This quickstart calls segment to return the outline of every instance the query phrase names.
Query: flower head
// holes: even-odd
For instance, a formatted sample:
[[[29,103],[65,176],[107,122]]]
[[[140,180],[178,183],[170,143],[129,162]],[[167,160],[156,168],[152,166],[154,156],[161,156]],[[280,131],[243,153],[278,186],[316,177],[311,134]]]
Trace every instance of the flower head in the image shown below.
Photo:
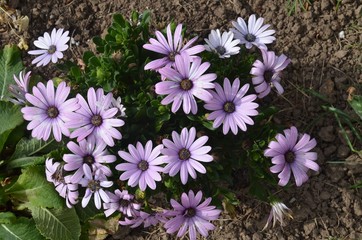
[[[317,171],[319,170],[319,165],[315,162],[317,159],[317,152],[309,152],[317,145],[316,140],[311,138],[308,134],[304,134],[298,135],[298,131],[294,126],[289,129],[285,129],[283,134],[276,134],[276,141],[271,141],[263,154],[267,157],[272,157],[272,163],[276,164],[269,169],[273,173],[279,173],[278,177],[280,186],[285,186],[289,181],[292,171],[297,186],[300,186],[308,180],[308,175],[305,173],[310,169]]]
[[[34,45],[41,50],[32,50],[27,53],[34,55],[40,55],[33,60],[31,64],[37,64],[37,67],[47,65],[51,61],[55,63],[60,59],[64,57],[62,52],[69,48],[67,44],[70,38],[68,35],[70,31],[66,31],[63,33],[64,29],[60,29],[56,30],[54,27],[50,35],[46,32],[43,37],[39,37],[38,40],[34,41]]]
[[[120,117],[126,117],[126,112],[125,114],[126,109],[122,103],[121,102],[121,97],[118,97],[116,100],[113,96],[112,101],[112,107],[114,107],[118,109],[118,114],[116,114]]]
[[[203,51],[204,51],[204,46],[198,45],[191,47],[192,44],[196,41],[198,37],[195,37],[189,41],[183,46],[182,28],[182,24],[179,24],[176,28],[173,36],[172,37],[171,26],[170,23],[167,27],[167,41],[161,32],[157,31],[155,33],[157,40],[153,38],[150,38],[150,43],[142,46],[146,49],[166,56],[162,58],[152,61],[145,66],[145,70],[151,69],[154,70],[158,70],[165,66],[170,66],[174,64],[176,56],[184,52],[192,57],[194,55]]]
[[[67,87],[65,82],[61,82],[55,92],[53,81],[49,80],[46,86],[40,82],[35,86],[33,88],[32,94],[27,93],[25,96],[27,101],[31,103],[34,107],[25,107],[21,109],[24,119],[30,122],[27,127],[28,130],[32,130],[32,136],[38,139],[48,140],[51,132],[53,133],[55,139],[59,142],[62,138],[62,134],[66,136],[70,135],[69,129],[65,125],[65,123],[73,112],[79,108],[78,100],[74,98],[66,100],[70,92],[70,87]]]
[[[19,74],[19,79],[15,74],[13,77],[16,83],[16,85],[11,84],[10,86],[9,84],[9,90],[13,97],[13,98],[10,99],[11,102],[18,105],[25,105],[26,101],[25,94],[28,93],[29,82],[30,80],[31,71],[30,71],[25,74],[25,71],[21,71]]]
[[[263,230],[267,229],[272,220],[273,220],[273,224],[272,226],[274,227],[277,221],[280,222],[281,226],[285,225],[283,220],[285,216],[292,219],[293,218],[291,214],[292,212],[284,203],[280,202],[272,202],[271,204],[272,208],[271,210],[265,226],[264,226]]]
[[[45,162],[46,168],[46,177],[48,182],[52,182],[56,188],[56,190],[59,194],[62,197],[66,199],[66,204],[68,208],[70,208],[78,202],[78,184],[74,184],[70,182],[70,176],[65,176],[64,165],[58,162],[53,163],[53,159],[52,159],[47,158]]]
[[[196,240],[198,231],[202,236],[207,237],[210,230],[214,230],[215,227],[210,221],[218,219],[218,218],[222,210],[217,210],[215,206],[209,206],[212,198],[207,198],[204,202],[200,203],[202,198],[202,191],[197,192],[196,196],[191,189],[187,194],[183,193],[181,197],[181,204],[171,198],[171,203],[173,210],[169,211],[168,215],[175,217],[167,221],[164,226],[167,230],[167,233],[173,233],[178,231],[177,236],[181,237],[185,235],[188,229],[190,240]]]
[[[107,163],[111,163],[116,161],[116,156],[107,154],[106,148],[106,144],[102,141],[97,141],[93,138],[89,138],[88,140],[85,139],[79,142],[79,145],[73,142],[68,142],[67,147],[73,154],[64,154],[63,159],[66,163],[63,168],[67,171],[76,171],[71,178],[72,183],[78,183],[84,175],[83,165],[87,165],[90,166],[93,172],[99,169],[107,176],[111,176],[112,174],[111,170],[103,164]]]
[[[94,194],[94,202],[97,209],[100,209],[102,205],[102,199],[104,203],[109,203],[110,199],[108,195],[103,189],[104,188],[112,187],[113,183],[112,181],[107,181],[105,175],[103,175],[101,170],[98,170],[94,172],[92,172],[90,166],[86,165],[83,165],[83,169],[85,176],[79,182],[79,184],[83,186],[81,187],[86,187],[86,191],[84,196],[82,200],[82,207],[85,208],[88,204],[93,194]]]
[[[219,29],[215,30],[211,30],[211,32],[208,37],[203,40],[208,44],[204,45],[206,50],[210,52],[214,52],[219,55],[220,58],[228,58],[232,55],[235,55],[239,53],[240,49],[240,47],[236,46],[239,44],[240,40],[238,39],[234,39],[234,35],[232,31],[227,32],[223,32],[222,36]]]
[[[254,121],[249,116],[256,116],[258,113],[256,109],[258,106],[258,104],[253,102],[256,98],[255,94],[245,96],[249,88],[249,84],[245,84],[240,90],[240,82],[238,78],[236,78],[231,86],[229,79],[225,78],[223,83],[224,87],[223,89],[217,82],[215,85],[216,92],[214,91],[210,91],[213,97],[211,100],[204,105],[205,108],[214,111],[206,118],[209,120],[214,120],[213,127],[216,128],[223,124],[223,132],[226,136],[230,129],[236,135],[238,132],[238,127],[243,131],[247,130],[246,124],[253,125]]]
[[[183,111],[187,114],[191,112],[196,115],[198,109],[195,97],[196,97],[204,101],[209,101],[213,96],[205,89],[210,89],[214,88],[214,84],[211,82],[217,78],[215,73],[203,74],[210,67],[210,63],[202,63],[200,58],[194,59],[192,63],[190,57],[186,54],[176,55],[175,69],[169,67],[165,67],[159,70],[162,75],[166,77],[166,81],[163,81],[156,84],[155,88],[157,94],[164,95],[168,95],[160,102],[165,105],[172,103],[172,112],[176,112],[183,103]]]
[[[195,180],[197,176],[196,171],[200,173],[205,174],[207,169],[199,162],[210,162],[214,159],[211,155],[207,154],[212,148],[209,146],[204,146],[208,139],[207,135],[199,138],[195,141],[196,134],[196,130],[193,126],[190,130],[190,132],[187,128],[183,128],[180,135],[174,131],[172,133],[172,139],[173,141],[166,139],[162,141],[165,147],[161,152],[165,156],[162,156],[163,160],[167,164],[164,169],[164,173],[169,173],[170,176],[174,176],[180,171],[181,183],[186,184],[187,183],[189,174]]]
[[[116,211],[118,211],[124,214],[129,217],[134,217],[134,218],[139,216],[139,211],[141,207],[141,204],[137,203],[134,198],[134,195],[128,193],[128,191],[126,190],[121,191],[117,189],[114,193],[108,192],[109,199],[109,203],[104,203],[103,206],[105,210],[105,216],[107,217],[114,213]]]
[[[162,158],[159,156],[164,145],[158,145],[153,150],[152,145],[152,141],[148,141],[144,148],[140,142],[137,142],[136,148],[131,144],[128,146],[129,152],[121,151],[118,152],[119,156],[128,163],[122,163],[117,165],[116,169],[120,171],[125,171],[120,175],[120,180],[124,181],[128,179],[128,184],[132,187],[138,185],[143,192],[147,186],[154,190],[156,189],[156,185],[155,181],[161,181],[161,175],[158,173],[163,171],[163,167],[157,166],[163,163]]]
[[[132,218],[127,218],[126,216],[124,221],[119,221],[119,224],[124,226],[129,225],[130,225],[131,228],[135,228],[140,226],[143,222],[144,226],[144,228],[146,228],[150,226],[155,226],[160,222],[164,223],[168,221],[167,220],[163,215],[163,213],[154,212],[150,213],[149,213],[141,211],[139,212],[139,216]]]
[[[269,24],[263,25],[264,18],[258,18],[257,20],[254,14],[249,17],[248,24],[240,17],[236,20],[238,22],[232,21],[232,25],[236,28],[232,28],[231,31],[235,34],[235,38],[239,39],[241,44],[245,44],[246,49],[250,49],[254,45],[261,49],[267,49],[266,44],[270,44],[275,40],[275,36],[271,36],[275,33],[275,30],[267,30],[270,26]]]
[[[81,107],[72,115],[70,120],[65,124],[70,128],[76,128],[70,135],[71,139],[77,137],[77,141],[79,142],[87,137],[91,137],[96,139],[100,138],[109,146],[114,146],[114,139],[121,139],[123,135],[114,127],[119,127],[124,125],[124,120],[113,118],[118,113],[118,109],[110,106],[113,98],[112,93],[108,93],[105,97],[103,89],[98,89],[95,92],[94,88],[89,88],[87,95],[88,103],[79,93],[76,97],[79,101]]]
[[[269,94],[271,90],[271,87],[275,87],[278,93],[281,94],[285,91],[284,90],[280,83],[280,79],[281,71],[286,68],[291,61],[283,54],[277,57],[274,52],[270,51],[263,50],[261,49],[263,60],[263,62],[257,59],[254,63],[250,73],[253,75],[252,80],[254,86],[259,98],[262,98]]]

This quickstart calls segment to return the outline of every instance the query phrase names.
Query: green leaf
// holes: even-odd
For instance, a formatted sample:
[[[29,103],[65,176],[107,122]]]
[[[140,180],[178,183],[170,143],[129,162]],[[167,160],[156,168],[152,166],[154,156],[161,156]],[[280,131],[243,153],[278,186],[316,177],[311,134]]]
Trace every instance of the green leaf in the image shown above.
[[[55,240],[76,240],[80,238],[81,228],[79,219],[74,208],[49,209],[44,207],[30,206],[31,211],[37,227],[43,236],[50,239]]]
[[[20,217],[10,224],[0,224],[0,239],[5,240],[39,240],[46,239],[39,233],[40,232],[36,229],[34,220],[22,217]]]
[[[13,104],[9,102],[6,102],[0,101],[0,152],[1,152],[8,137],[12,130],[23,122],[23,119],[22,114],[20,111],[20,107]],[[0,70],[0,76],[1,74],[1,68]],[[1,80],[1,75],[0,78]]]
[[[13,78],[14,73],[16,76],[23,68],[20,51],[16,46],[5,45],[4,49],[0,50],[0,100],[2,100],[7,99],[10,95],[9,90],[8,92],[8,87],[11,83],[15,83],[15,82]]]
[[[15,217],[14,213],[10,212],[0,212],[0,224],[8,224],[14,222],[16,219],[16,215]]]
[[[351,101],[349,101],[349,103],[351,106],[361,119],[362,119],[362,96],[360,95],[354,95]]]
[[[29,202],[35,206],[50,207],[60,208],[64,206],[64,201],[59,195],[56,191],[54,185],[48,182],[45,177],[45,166],[33,166],[25,169],[18,179],[16,183],[6,190],[6,193],[16,199],[23,202]]]
[[[95,206],[95,205],[90,203],[84,208],[79,204],[75,205],[74,207],[81,222],[86,222],[90,219],[92,219],[98,215],[100,214],[103,215],[103,213],[98,210]]]
[[[43,156],[36,156],[32,157],[22,157],[15,159],[9,161],[6,166],[8,170],[9,169],[18,168],[23,167],[32,166],[44,163],[45,159],[45,157]]]
[[[48,141],[44,141],[33,138],[29,139],[27,138],[23,138],[17,143],[15,151],[11,158],[11,159],[15,159],[19,158],[28,157],[32,156],[40,152],[48,152],[55,149],[59,148],[58,144],[52,139]]]

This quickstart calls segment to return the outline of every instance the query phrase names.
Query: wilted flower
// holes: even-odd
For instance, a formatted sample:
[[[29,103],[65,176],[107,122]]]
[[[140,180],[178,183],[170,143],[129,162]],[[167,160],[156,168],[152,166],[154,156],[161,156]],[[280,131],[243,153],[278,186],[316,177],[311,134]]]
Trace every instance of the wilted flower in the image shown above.
[[[191,112],[196,115],[198,109],[195,97],[196,97],[204,101],[209,101],[213,96],[206,90],[214,88],[214,84],[212,83],[217,77],[215,73],[203,74],[210,67],[210,63],[206,62],[201,64],[201,58],[195,58],[192,63],[190,57],[185,53],[176,56],[175,69],[166,66],[158,71],[166,78],[166,81],[159,82],[155,86],[156,93],[162,95],[167,95],[161,102],[164,106],[173,102],[171,110],[175,113],[183,103],[183,111],[187,114]]]
[[[291,214],[292,212],[284,203],[280,202],[272,202],[271,204],[272,208],[271,210],[268,218],[266,224],[262,230],[266,230],[273,219],[273,223],[272,227],[274,227],[277,221],[281,224],[279,225],[284,226],[284,222],[283,220],[285,215],[288,218],[294,219],[293,218]]]
[[[74,184],[70,182],[70,176],[65,176],[64,168],[63,164],[62,164],[58,162],[52,163],[53,159],[52,159],[47,158],[45,162],[46,168],[46,177],[48,182],[52,182],[56,188],[56,190],[59,194],[62,197],[66,199],[66,204],[68,208],[70,208],[78,202],[78,195],[79,197],[78,188],[78,184]]]
[[[211,32],[208,37],[203,40],[208,44],[204,45],[206,50],[210,52],[214,52],[218,54],[220,58],[228,58],[232,55],[235,55],[239,53],[240,49],[240,47],[236,46],[239,44],[240,40],[238,39],[234,39],[234,35],[232,31],[227,32],[223,32],[222,36],[219,29],[215,30],[211,30]]]
[[[267,49],[266,44],[270,44],[275,40],[275,36],[271,36],[275,33],[275,30],[267,30],[270,26],[269,24],[263,25],[264,18],[258,18],[257,20],[254,14],[249,17],[248,24],[240,17],[236,20],[238,22],[232,21],[232,25],[237,29],[232,28],[231,31],[235,34],[235,38],[239,39],[241,44],[245,44],[246,49],[250,49],[254,45],[261,49]]]
[[[262,98],[269,94],[271,90],[271,87],[275,87],[278,93],[281,94],[285,91],[284,90],[280,83],[280,79],[281,71],[286,68],[291,61],[283,54],[280,56],[275,56],[275,52],[263,50],[261,49],[263,60],[263,62],[257,59],[254,63],[250,73],[253,75],[252,80],[255,90],[258,94],[258,98]]]
[[[174,131],[172,133],[172,139],[173,141],[166,139],[162,141],[165,147],[161,152],[165,156],[162,156],[163,160],[167,164],[164,169],[164,172],[169,174],[171,176],[175,176],[179,171],[182,184],[187,184],[189,174],[195,180],[197,176],[195,171],[205,174],[207,169],[199,162],[210,162],[214,159],[211,155],[207,154],[212,148],[209,146],[204,146],[208,139],[207,135],[199,138],[195,141],[196,133],[196,129],[192,127],[189,132],[187,128],[183,128],[180,135]]]
[[[134,198],[134,195],[130,194],[129,194],[127,190],[120,191],[118,188],[117,190],[115,190],[114,194],[110,192],[107,192],[108,195],[110,200],[109,203],[104,203],[103,205],[105,216],[107,217],[114,213],[116,211],[118,211],[124,214],[129,217],[135,217],[139,216],[139,211],[141,207],[141,204],[137,203]]]
[[[64,29],[60,29],[56,30],[54,27],[50,35],[46,32],[43,37],[39,37],[38,40],[34,41],[34,45],[41,50],[32,50],[27,53],[34,55],[40,55],[33,60],[31,64],[37,64],[37,67],[47,65],[51,61],[55,63],[60,59],[64,57],[62,52],[69,48],[67,44],[70,38],[68,35],[69,31],[63,33]]]
[[[215,206],[209,206],[212,198],[208,198],[200,204],[202,197],[202,191],[197,192],[196,197],[192,189],[187,193],[183,193],[181,197],[181,204],[173,199],[172,198],[170,202],[174,210],[168,211],[168,215],[174,217],[166,222],[164,226],[167,230],[167,233],[174,233],[178,230],[177,237],[181,237],[185,235],[188,229],[190,240],[196,240],[198,231],[202,236],[207,237],[210,230],[214,230],[215,226],[208,221],[219,219],[218,218],[222,210],[218,210]]]
[[[66,100],[70,92],[70,87],[67,87],[65,82],[61,82],[55,92],[54,89],[54,85],[52,80],[49,80],[46,86],[40,82],[35,86],[33,88],[32,94],[27,93],[25,96],[27,101],[31,103],[35,107],[23,107],[21,111],[25,120],[30,121],[27,127],[28,130],[32,130],[32,137],[46,141],[48,140],[51,132],[52,132],[56,141],[60,142],[62,138],[62,134],[66,136],[70,135],[69,129],[65,125],[65,123],[73,112],[79,108],[78,100],[74,98]]]
[[[163,222],[163,223],[167,222],[167,220],[163,215],[163,213],[154,212],[150,213],[145,213],[147,212],[140,211],[138,216],[134,218],[128,218],[126,217],[124,221],[119,221],[119,224],[125,226],[129,225],[131,228],[135,228],[141,226],[139,225],[144,224],[144,228],[146,228],[150,226],[156,226],[159,222]]]
[[[144,44],[142,48],[165,55],[163,58],[152,61],[145,66],[145,70],[151,69],[153,70],[157,70],[165,66],[170,66],[174,64],[176,56],[184,52],[192,57],[194,55],[203,51],[204,51],[204,46],[198,45],[191,47],[192,44],[195,43],[198,37],[195,37],[189,41],[183,46],[183,38],[181,33],[182,31],[182,24],[179,24],[176,28],[173,36],[172,37],[171,27],[170,23],[167,27],[167,41],[161,32],[157,31],[155,33],[157,40],[153,38],[149,38],[150,44]]]
[[[26,101],[25,94],[28,93],[29,82],[30,80],[31,71],[30,71],[25,74],[25,71],[21,71],[19,74],[19,78],[15,75],[13,75],[13,79],[15,80],[16,84],[17,85],[11,84],[9,86],[9,90],[13,97],[13,98],[10,99],[11,102],[18,105],[25,105]]]
[[[229,79],[225,78],[223,83],[224,89],[217,83],[215,83],[215,91],[209,91],[214,96],[211,100],[204,105],[205,108],[214,111],[208,115],[207,120],[214,120],[213,127],[216,128],[223,124],[223,132],[226,136],[230,129],[236,135],[238,132],[238,128],[244,131],[248,130],[247,129],[246,124],[253,125],[254,121],[248,116],[256,116],[258,113],[256,109],[258,106],[258,104],[253,102],[256,98],[256,94],[252,94],[245,96],[249,88],[249,84],[245,84],[240,90],[240,82],[238,78],[236,78],[231,86]]]
[[[317,144],[315,138],[311,139],[310,135],[306,134],[299,135],[297,130],[294,126],[289,129],[285,129],[284,134],[276,134],[276,141],[271,141],[263,154],[267,157],[272,157],[272,163],[276,164],[269,169],[273,173],[279,173],[278,178],[280,179],[278,184],[281,186],[285,186],[289,181],[292,171],[297,186],[300,186],[308,180],[308,175],[305,173],[310,169],[317,171],[319,170],[319,165],[315,162],[317,159],[317,152],[310,152]]]
[[[76,170],[76,172],[72,175],[71,180],[74,183],[78,183],[83,176],[84,176],[83,165],[87,165],[91,167],[92,173],[99,169],[107,176],[111,176],[112,174],[111,170],[106,166],[101,164],[107,163],[111,163],[116,161],[116,156],[107,154],[106,145],[103,141],[97,141],[93,138],[89,138],[88,140],[83,140],[79,142],[79,145],[73,142],[68,142],[67,147],[74,154],[64,154],[63,159],[66,163],[63,168],[67,171],[72,171]]]
[[[103,189],[104,188],[112,187],[113,183],[112,181],[107,181],[107,180],[104,174],[102,174],[101,170],[98,170],[94,172],[92,172],[90,166],[86,165],[83,165],[83,169],[85,176],[79,182],[79,184],[83,186],[81,187],[86,187],[86,191],[84,196],[82,200],[82,207],[85,208],[88,204],[93,194],[94,194],[94,202],[97,209],[100,209],[102,205],[102,199],[104,203],[109,203],[110,199],[108,195]]]
[[[147,186],[154,190],[156,189],[156,185],[155,181],[161,181],[161,176],[158,172],[162,172],[163,168],[157,165],[163,164],[162,158],[158,156],[162,153],[160,151],[163,147],[163,145],[159,145],[152,149],[152,141],[148,141],[144,148],[140,142],[137,142],[136,149],[132,144],[128,145],[129,153],[122,151],[118,152],[119,156],[128,163],[122,163],[117,165],[116,168],[119,171],[125,171],[120,176],[120,180],[124,181],[128,179],[128,185],[132,187],[139,185],[139,188],[144,192]]]
[[[112,107],[114,107],[118,109],[118,114],[116,114],[120,117],[126,117],[126,112],[125,114],[126,109],[122,103],[121,105],[121,97],[118,97],[116,100],[113,96],[112,101]]]
[[[77,137],[77,141],[79,142],[87,137],[99,138],[103,140],[107,145],[112,146],[115,144],[113,138],[118,140],[122,138],[121,133],[114,127],[120,127],[124,125],[124,120],[113,118],[118,113],[118,109],[114,107],[111,108],[112,97],[113,99],[112,93],[108,93],[105,97],[103,89],[97,89],[97,93],[93,88],[89,88],[87,95],[88,102],[78,93],[76,97],[79,101],[81,107],[72,115],[70,119],[66,124],[67,127],[72,128],[76,128],[70,135],[71,139]]]

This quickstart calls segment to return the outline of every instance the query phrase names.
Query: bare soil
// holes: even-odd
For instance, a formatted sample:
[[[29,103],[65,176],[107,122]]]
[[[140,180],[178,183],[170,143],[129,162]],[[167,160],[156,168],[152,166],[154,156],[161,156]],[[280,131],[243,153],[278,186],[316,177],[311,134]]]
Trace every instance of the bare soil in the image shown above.
[[[249,197],[245,188],[238,189],[241,203],[236,217],[232,218],[226,213],[221,220],[216,222],[217,228],[207,239],[362,239],[362,189],[352,189],[351,186],[362,180],[362,160],[351,153],[332,114],[321,108],[322,105],[335,107],[353,115],[347,101],[351,87],[362,83],[362,59],[361,55],[362,41],[362,6],[360,0],[343,0],[338,6],[335,0],[316,0],[303,11],[299,10],[291,16],[287,15],[286,0],[175,0],[171,1],[161,0],[49,0],[19,0],[7,2],[11,9],[16,9],[15,16],[26,16],[30,19],[28,28],[20,31],[0,22],[0,44],[19,43],[19,36],[24,37],[30,48],[34,48],[33,41],[39,36],[55,27],[69,29],[73,40],[66,58],[80,58],[84,51],[94,47],[90,38],[105,34],[114,13],[119,12],[128,17],[133,9],[140,12],[147,9],[151,10],[153,19],[152,26],[156,29],[162,29],[172,20],[186,25],[190,32],[199,35],[203,40],[212,28],[230,29],[232,20],[240,16],[246,18],[254,13],[265,18],[265,22],[271,24],[276,31],[277,40],[270,48],[279,54],[283,53],[292,59],[292,64],[286,69],[283,81],[286,91],[282,97],[273,96],[272,102],[282,110],[274,119],[275,122],[296,126],[315,137],[319,143],[317,149],[321,171],[311,177],[309,182],[298,188],[280,189],[277,195],[292,209],[294,219],[288,222],[287,226],[261,231],[265,223],[270,210],[269,206]],[[150,235],[137,230],[127,229],[121,239],[172,239],[160,230]],[[57,71],[52,66],[45,68],[31,70],[49,78]],[[326,101],[321,100],[305,91],[305,88],[326,96]],[[24,61],[30,66],[31,59],[24,53]],[[344,31],[344,39],[339,36],[340,31]]]

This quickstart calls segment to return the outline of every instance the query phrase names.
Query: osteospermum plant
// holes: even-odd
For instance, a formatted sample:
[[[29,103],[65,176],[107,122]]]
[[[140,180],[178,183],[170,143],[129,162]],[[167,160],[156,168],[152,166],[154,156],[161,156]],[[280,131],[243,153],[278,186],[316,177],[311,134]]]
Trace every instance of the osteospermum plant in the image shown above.
[[[308,169],[318,171],[317,155],[313,150],[317,143],[310,135],[292,127],[274,125],[270,120],[277,110],[261,99],[274,89],[281,95],[285,83],[281,73],[291,61],[286,56],[265,48],[275,40],[274,31],[262,18],[251,15],[247,21],[240,17],[229,25],[235,27],[225,32],[215,28],[206,36],[189,35],[185,25],[171,23],[163,30],[150,31],[150,13],[146,12],[142,14],[132,13],[129,22],[119,14],[114,15],[113,22],[104,38],[97,37],[93,39],[98,52],[86,52],[83,57],[84,66],[79,66],[71,61],[63,60],[59,67],[68,75],[63,79],[52,76],[29,86],[31,80],[30,71],[20,67],[13,73],[7,102],[0,101],[0,110],[10,124],[0,123],[6,126],[6,134],[1,132],[0,151],[5,160],[0,176],[12,183],[0,189],[0,206],[10,205],[14,209],[28,209],[34,220],[16,216],[10,211],[6,212],[7,224],[26,223],[33,238],[63,239],[65,233],[69,239],[78,239],[81,234],[90,235],[91,221],[103,221],[105,230],[113,221],[117,227],[162,227],[168,234],[195,239],[200,235],[206,237],[213,231],[224,208],[231,210],[240,203],[234,191],[242,186],[250,188],[250,194],[272,206],[266,227],[277,222],[283,223],[283,216],[290,216],[289,208],[280,201],[271,201],[271,190],[289,185],[298,187],[309,180]],[[57,63],[68,47],[68,29],[56,29],[33,42],[41,50],[33,50],[28,53],[40,55],[32,62],[38,66]],[[50,229],[62,229],[55,232]]]

